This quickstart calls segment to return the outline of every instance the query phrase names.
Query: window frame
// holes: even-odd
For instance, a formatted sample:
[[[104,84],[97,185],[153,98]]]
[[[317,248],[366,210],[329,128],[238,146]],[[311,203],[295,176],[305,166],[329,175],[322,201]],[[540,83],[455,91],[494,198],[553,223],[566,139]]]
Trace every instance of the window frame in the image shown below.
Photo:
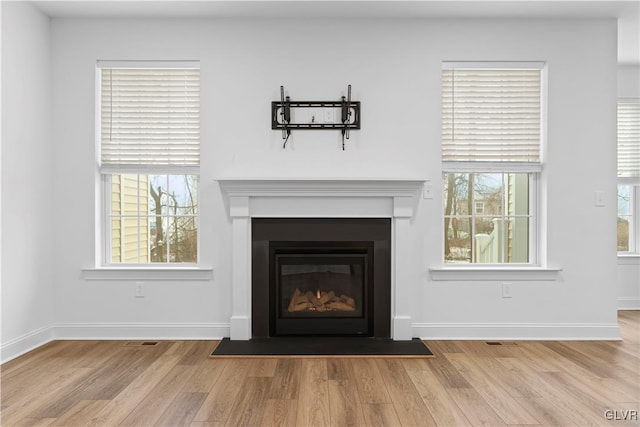
[[[638,179],[632,178],[618,178],[617,187],[622,186],[626,186],[630,187],[630,201],[629,205],[630,209],[629,215],[629,251],[617,251],[618,256],[623,257],[628,257],[633,256],[640,257],[640,183]],[[619,216],[616,205],[616,220]],[[616,192],[616,201],[617,199],[617,190]]]
[[[546,157],[548,88],[547,67],[546,61],[443,61],[441,70],[461,68],[492,69],[540,69],[540,162],[508,162],[470,161],[466,162],[442,161],[441,180],[449,173],[508,173],[531,174],[529,193],[529,214],[531,219],[529,229],[529,261],[525,263],[449,263],[444,257],[445,234],[444,229],[444,205],[441,211],[441,239],[441,268],[431,269],[434,280],[453,280],[464,277],[464,271],[485,271],[491,277],[510,279],[508,271],[522,271],[526,277],[530,276],[532,271],[553,281],[559,269],[546,267],[546,252],[542,246],[545,241],[544,234],[545,221],[542,208],[544,204],[543,195],[543,187],[545,180],[543,166]],[[442,197],[440,203],[445,203]],[[444,182],[440,182],[443,189]],[[448,274],[453,271],[453,275]]]
[[[630,206],[629,237],[629,251],[617,251],[618,258],[633,258],[640,257],[640,177],[623,177],[617,176],[616,191],[616,202],[617,200],[617,190],[619,186],[629,186],[631,198]],[[621,97],[617,99],[616,107],[618,108],[620,104],[640,104],[640,98],[634,97]],[[618,217],[617,203],[616,205],[616,221]],[[616,134],[616,148],[618,143],[617,132]],[[618,132],[618,124],[616,124],[616,129]]]
[[[200,200],[201,188],[200,184],[201,178],[200,170],[195,170],[191,165],[181,168],[177,166],[148,166],[143,170],[134,171],[124,168],[119,172],[101,170],[101,145],[102,123],[101,119],[102,81],[102,69],[107,68],[196,68],[200,69],[200,61],[97,61],[95,71],[95,136],[96,218],[95,268],[82,268],[83,276],[86,280],[120,280],[127,278],[157,280],[172,280],[176,279],[193,280],[210,280],[213,272],[211,268],[202,265],[201,242],[201,211]],[[165,175],[189,175],[197,177],[197,191],[198,208],[195,216],[197,225],[196,248],[196,262],[152,262],[140,263],[122,262],[116,263],[112,262],[111,206],[112,174]],[[169,276],[162,272],[174,271]]]

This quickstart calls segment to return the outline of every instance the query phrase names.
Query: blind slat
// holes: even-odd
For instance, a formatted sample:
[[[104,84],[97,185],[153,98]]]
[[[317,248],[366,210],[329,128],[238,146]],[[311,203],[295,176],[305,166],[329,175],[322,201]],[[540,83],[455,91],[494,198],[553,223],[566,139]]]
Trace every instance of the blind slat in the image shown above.
[[[101,68],[101,171],[157,170],[155,169],[173,170],[198,168],[200,155],[200,73],[198,68]]]
[[[442,159],[447,162],[470,161],[497,162],[540,162],[541,91],[541,71],[537,69],[476,69],[451,68],[442,70]]]

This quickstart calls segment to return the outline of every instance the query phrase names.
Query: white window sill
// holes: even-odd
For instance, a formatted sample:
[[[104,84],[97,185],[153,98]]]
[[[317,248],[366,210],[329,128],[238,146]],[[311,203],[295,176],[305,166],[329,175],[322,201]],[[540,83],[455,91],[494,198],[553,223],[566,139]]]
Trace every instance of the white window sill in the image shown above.
[[[98,268],[83,268],[81,271],[81,277],[86,280],[92,281],[115,280],[123,281],[130,280],[169,281],[209,281],[213,279],[213,269],[210,267],[100,267]]]
[[[617,256],[618,264],[619,265],[640,265],[640,254],[638,253],[618,253],[618,258]]]
[[[433,281],[498,281],[502,280],[523,281],[553,281],[557,280],[561,268],[535,267],[451,267],[444,266],[429,269]]]

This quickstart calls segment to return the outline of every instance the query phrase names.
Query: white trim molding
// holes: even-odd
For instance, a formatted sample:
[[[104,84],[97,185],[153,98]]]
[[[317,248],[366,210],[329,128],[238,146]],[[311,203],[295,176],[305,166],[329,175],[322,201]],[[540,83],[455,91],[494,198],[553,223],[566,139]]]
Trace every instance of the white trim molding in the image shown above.
[[[54,339],[53,330],[51,326],[45,326],[4,343],[0,347],[1,363],[7,362],[26,353],[46,344]]]
[[[618,297],[618,310],[640,310],[640,298],[636,297]]]
[[[392,218],[392,285],[391,311],[392,339],[397,340],[408,340],[412,339],[411,298],[418,280],[412,272],[414,268],[407,262],[410,242],[416,237],[411,235],[410,221],[414,215],[419,192],[424,186],[425,179],[312,179],[308,178],[298,179],[221,178],[216,181],[228,199],[229,215],[232,221],[232,314],[230,320],[230,336],[232,340],[249,340],[251,336],[251,219],[255,217],[269,218],[290,217],[340,218],[345,217],[381,217]]]
[[[222,191],[230,197],[302,197],[413,197],[417,191],[422,188],[426,179],[313,179],[309,178],[293,179],[266,179],[256,178],[252,179],[218,178],[218,182]]]
[[[188,267],[155,268],[153,267],[104,267],[102,268],[83,268],[81,271],[82,278],[89,281],[109,281],[138,280],[161,281],[208,281],[213,280],[213,268],[197,267],[192,268]]]
[[[413,323],[413,334],[425,340],[564,340],[568,341],[575,340],[621,340],[619,327],[617,323]]]
[[[444,267],[430,268],[431,278],[434,281],[498,281],[502,280],[523,281],[556,281],[562,269],[558,268],[534,267],[449,267]]]
[[[53,328],[55,339],[90,340],[216,340],[229,335],[229,323],[223,323],[56,323]]]
[[[634,253],[618,253],[617,260],[617,264],[620,265],[640,265],[640,254]]]

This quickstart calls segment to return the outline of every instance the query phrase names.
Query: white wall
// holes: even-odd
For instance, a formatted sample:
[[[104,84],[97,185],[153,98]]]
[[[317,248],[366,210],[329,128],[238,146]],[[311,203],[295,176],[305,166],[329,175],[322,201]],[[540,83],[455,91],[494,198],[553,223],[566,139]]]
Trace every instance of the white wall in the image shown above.
[[[30,5],[16,2],[2,2],[2,161],[1,165],[2,183],[1,195],[2,199],[2,360],[11,358],[49,339],[53,320],[53,286],[52,265],[55,255],[53,243],[54,210],[65,208],[54,203],[54,188],[52,180],[51,93],[51,66],[50,19]]]
[[[618,295],[618,307],[621,309],[640,309],[640,257],[635,256],[618,258],[618,273],[617,277]],[[618,98],[633,98],[640,99],[640,65],[620,65],[618,68]]]
[[[570,21],[502,20],[215,20],[146,20],[56,19],[52,22],[54,106],[56,259],[55,266],[57,332],[60,336],[215,335],[227,331],[231,301],[230,223],[227,208],[214,178],[221,176],[282,177],[422,177],[436,182],[435,200],[421,200],[412,226],[416,236],[412,249],[415,271],[413,319],[415,336],[508,336],[561,338],[617,336],[616,291],[610,284],[616,273],[615,230],[615,149],[616,57],[616,23],[611,20]],[[134,281],[86,281],[80,278],[80,268],[94,265],[95,227],[93,212],[95,195],[94,162],[95,62],[100,59],[196,59],[201,61],[202,95],[201,258],[215,269],[214,281],[146,283],[147,298],[134,298]],[[512,299],[501,299],[501,283],[494,281],[432,281],[427,270],[440,264],[442,256],[442,221],[440,143],[440,67],[443,60],[546,60],[549,69],[547,185],[545,201],[548,265],[563,268],[556,281],[515,281]],[[284,84],[293,100],[338,99],[352,83],[354,98],[362,102],[362,130],[353,132],[346,151],[340,151],[340,132],[294,132],[287,149],[283,151],[280,132],[270,130],[270,101],[279,99],[279,85]],[[594,207],[594,190],[606,191],[606,207]]]

